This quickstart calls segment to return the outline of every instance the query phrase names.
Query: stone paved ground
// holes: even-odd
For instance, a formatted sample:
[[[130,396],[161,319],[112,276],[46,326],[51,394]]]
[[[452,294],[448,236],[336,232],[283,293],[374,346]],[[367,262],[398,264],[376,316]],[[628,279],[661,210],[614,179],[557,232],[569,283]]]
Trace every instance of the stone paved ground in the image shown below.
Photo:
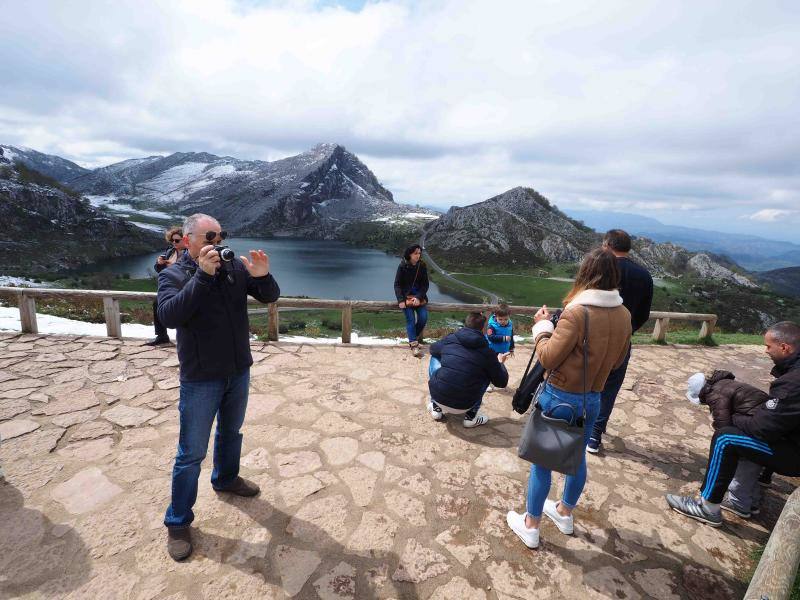
[[[204,464],[196,513],[196,553],[186,564],[176,564],[166,556],[162,517],[169,498],[171,468],[177,435],[177,363],[173,349],[149,349],[139,341],[2,334],[0,343],[0,460],[8,479],[0,488],[0,597],[61,598],[374,598],[496,599],[565,598],[740,598],[750,549],[764,541],[781,508],[791,482],[779,480],[767,496],[766,511],[752,523],[730,517],[722,530],[701,526],[667,511],[662,496],[667,490],[695,491],[711,432],[706,410],[691,406],[682,395],[687,375],[714,365],[732,368],[743,378],[765,386],[769,364],[758,347],[691,348],[636,347],[625,388],[618,401],[605,455],[590,458],[590,480],[576,515],[576,536],[567,538],[545,521],[540,550],[528,551],[504,525],[505,511],[523,508],[527,467],[514,454],[522,422],[510,409],[509,392],[489,394],[485,407],[493,419],[488,426],[466,431],[457,422],[434,423],[424,411],[426,364],[398,348],[255,345],[250,404],[244,429],[243,474],[261,484],[262,496],[247,500],[218,498],[210,488],[208,464]],[[511,365],[515,383],[525,365],[527,351],[521,347]]]

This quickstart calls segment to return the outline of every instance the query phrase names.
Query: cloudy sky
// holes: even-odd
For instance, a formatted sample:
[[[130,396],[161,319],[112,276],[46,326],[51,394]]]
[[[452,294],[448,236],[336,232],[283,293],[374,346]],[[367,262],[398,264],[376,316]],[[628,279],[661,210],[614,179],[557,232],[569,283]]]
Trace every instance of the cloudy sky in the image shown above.
[[[475,203],[518,185],[534,187],[566,211],[587,209],[634,212],[667,222],[728,231],[745,231],[795,241],[800,223],[800,14],[795,1],[501,1],[296,1],[222,0],[78,2],[0,0],[0,141],[60,155],[86,166],[99,166],[127,158],[194,150],[267,161],[300,152],[321,141],[337,141],[359,155],[400,201],[439,207]]]

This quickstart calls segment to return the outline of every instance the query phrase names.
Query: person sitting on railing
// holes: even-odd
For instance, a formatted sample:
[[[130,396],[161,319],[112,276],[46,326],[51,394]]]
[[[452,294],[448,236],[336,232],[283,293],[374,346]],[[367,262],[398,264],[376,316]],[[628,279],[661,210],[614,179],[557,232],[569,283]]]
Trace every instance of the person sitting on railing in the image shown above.
[[[416,357],[422,356],[420,345],[423,340],[423,331],[428,319],[428,311],[426,306],[428,301],[427,294],[429,283],[426,264],[421,258],[422,250],[420,245],[416,244],[406,248],[400,264],[397,269],[394,285],[394,290],[398,303],[399,308],[403,309],[406,322],[406,327],[409,344],[412,354]]]
[[[165,238],[170,245],[162,254],[158,255],[154,268],[157,274],[176,262],[186,248],[181,227],[174,227],[165,232]],[[157,311],[157,300],[153,300],[153,320],[156,337],[144,344],[150,346],[156,346],[170,343],[168,332],[159,319]]]
[[[793,477],[800,476],[800,372],[800,326],[787,320],[769,327],[764,337],[766,352],[775,363],[771,373],[776,378],[770,385],[768,399],[749,414],[731,413],[729,423],[722,422],[712,437],[706,472],[699,498],[667,494],[666,501],[672,509],[684,515],[716,527],[722,526],[721,508],[730,509],[724,505],[725,494],[735,477],[743,476],[739,468],[745,461],[771,470],[776,473]],[[756,471],[746,483],[750,486],[756,484],[758,476]]]
[[[483,397],[489,384],[499,388],[506,387],[509,375],[503,363],[508,359],[509,353],[497,354],[491,349],[483,331],[486,324],[486,317],[480,312],[470,312],[466,319],[464,327],[431,345],[430,349],[429,380],[430,399],[427,407],[434,420],[440,421],[445,418],[445,413],[463,415],[464,428],[472,428],[485,424],[489,420],[488,416],[478,413]]]

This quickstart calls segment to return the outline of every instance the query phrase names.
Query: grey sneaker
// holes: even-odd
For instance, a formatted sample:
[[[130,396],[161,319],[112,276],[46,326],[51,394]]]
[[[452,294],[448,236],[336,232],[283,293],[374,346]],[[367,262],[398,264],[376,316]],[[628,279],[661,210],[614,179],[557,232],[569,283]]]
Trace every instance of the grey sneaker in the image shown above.
[[[725,497],[720,505],[721,509],[725,510],[734,514],[743,519],[748,519],[752,517],[753,512],[740,508],[733,503],[728,497]]]
[[[696,499],[689,496],[682,496],[671,494],[666,494],[665,498],[669,506],[677,512],[715,527],[720,527],[722,524],[722,518],[721,514],[714,515],[706,510],[701,499]]]

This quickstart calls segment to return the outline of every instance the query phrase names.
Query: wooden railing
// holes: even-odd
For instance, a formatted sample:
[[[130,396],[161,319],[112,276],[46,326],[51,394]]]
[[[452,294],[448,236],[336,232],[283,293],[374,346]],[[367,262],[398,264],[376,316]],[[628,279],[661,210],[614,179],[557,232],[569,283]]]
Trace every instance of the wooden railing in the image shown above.
[[[800,488],[796,488],[789,497],[775,525],[744,597],[745,600],[789,600],[800,563]]]
[[[149,292],[36,288],[0,287],[0,295],[15,297],[19,307],[22,332],[37,333],[36,310],[36,298],[48,298],[80,300],[93,299],[102,300],[108,337],[120,338],[122,332],[119,301],[125,300],[151,303],[157,294]],[[352,314],[354,310],[360,312],[391,312],[399,310],[396,302],[287,298],[281,298],[276,302],[267,305],[268,323],[268,338],[276,342],[279,337],[279,308],[341,310],[342,343],[350,343],[352,335]],[[712,335],[718,317],[712,314],[677,313],[653,311],[649,317],[656,320],[652,338],[657,341],[664,341],[669,323],[673,320],[701,322],[700,338],[706,338]],[[445,312],[492,311],[496,306],[488,304],[431,303],[426,306],[430,312]],[[517,314],[533,314],[539,310],[539,306],[510,306],[511,312]],[[249,297],[249,304],[264,306]]]

